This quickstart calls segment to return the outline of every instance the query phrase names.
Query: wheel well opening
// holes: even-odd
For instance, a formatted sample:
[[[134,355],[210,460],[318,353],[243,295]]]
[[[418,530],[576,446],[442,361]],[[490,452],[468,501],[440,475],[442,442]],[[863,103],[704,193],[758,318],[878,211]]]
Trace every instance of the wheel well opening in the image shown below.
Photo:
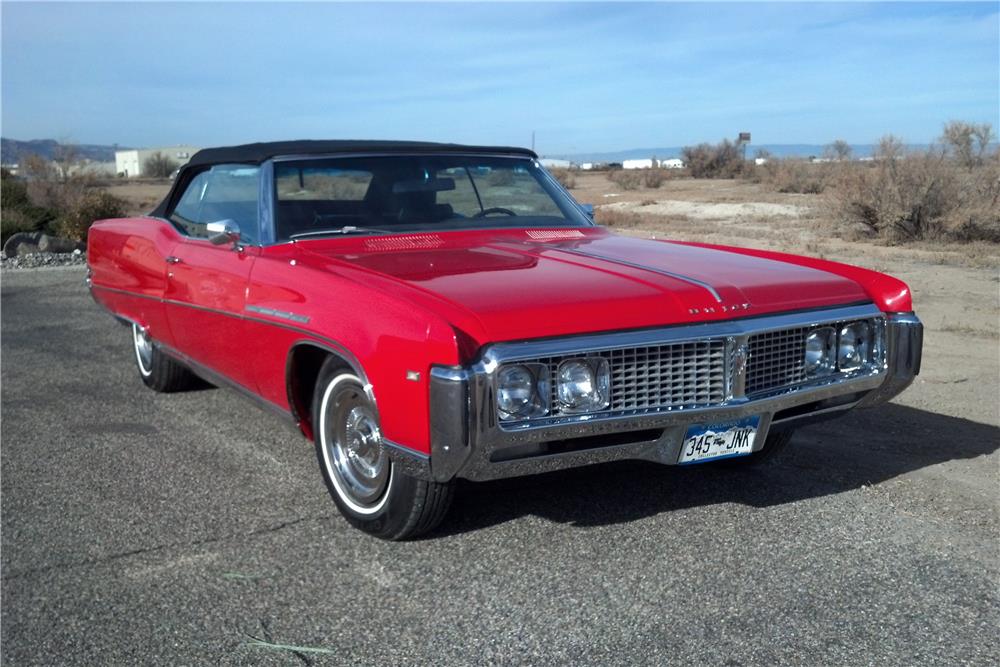
[[[289,403],[303,433],[309,439],[313,439],[312,406],[317,379],[321,368],[328,357],[333,357],[344,360],[337,355],[327,350],[308,344],[302,344],[292,348],[287,365],[287,384]]]

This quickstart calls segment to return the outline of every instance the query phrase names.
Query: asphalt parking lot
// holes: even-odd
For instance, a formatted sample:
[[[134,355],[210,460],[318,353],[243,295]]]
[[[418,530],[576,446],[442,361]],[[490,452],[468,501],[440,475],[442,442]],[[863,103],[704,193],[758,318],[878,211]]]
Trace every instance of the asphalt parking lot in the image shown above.
[[[987,665],[999,663],[1000,582],[997,490],[1000,435],[988,405],[977,419],[942,414],[916,385],[912,400],[803,429],[779,464],[750,472],[626,463],[485,484],[463,484],[444,528],[421,542],[382,543],[347,527],[326,495],[312,451],[302,438],[231,391],[211,389],[161,396],[144,389],[133,367],[127,331],[89,300],[80,269],[4,272],[2,279],[2,664],[630,664],[801,665],[888,664]]]

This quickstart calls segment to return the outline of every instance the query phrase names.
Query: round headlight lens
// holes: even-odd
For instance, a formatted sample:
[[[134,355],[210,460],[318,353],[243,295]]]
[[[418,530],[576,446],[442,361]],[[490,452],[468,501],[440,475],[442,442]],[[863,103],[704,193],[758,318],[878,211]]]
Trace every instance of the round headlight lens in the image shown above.
[[[815,376],[830,373],[834,367],[834,344],[836,333],[833,329],[824,327],[811,332],[806,339],[804,369],[808,376]]]
[[[558,369],[556,380],[557,384],[556,391],[561,410],[565,412],[584,412],[604,409],[609,403],[610,369],[607,360],[601,358],[568,360],[561,363]]]
[[[520,365],[506,366],[499,371],[497,381],[497,404],[501,418],[507,418],[525,415],[530,412],[534,405],[535,392],[535,378],[527,367]]]
[[[872,338],[871,328],[867,322],[856,322],[844,326],[840,331],[838,351],[838,368],[842,371],[858,370],[870,359]]]

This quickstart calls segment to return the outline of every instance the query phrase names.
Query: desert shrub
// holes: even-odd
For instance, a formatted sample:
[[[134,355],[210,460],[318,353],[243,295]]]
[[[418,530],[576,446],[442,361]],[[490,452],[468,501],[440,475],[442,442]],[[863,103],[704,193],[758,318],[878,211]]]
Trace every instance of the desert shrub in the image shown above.
[[[83,196],[75,207],[65,212],[56,222],[55,231],[61,237],[77,241],[86,241],[89,228],[94,221],[109,218],[123,217],[126,213],[127,202],[122,199],[102,190],[94,190]]]
[[[66,175],[67,168],[35,155],[29,155],[22,162],[22,171],[28,197],[35,207],[51,212],[50,218],[56,217],[59,212],[69,210],[78,205],[88,188],[92,187],[92,179],[84,174]]]
[[[568,169],[553,169],[549,171],[553,177],[557,179],[564,188],[568,189],[572,189],[576,187],[576,180],[574,172]]]
[[[824,157],[838,161],[847,161],[851,159],[853,150],[848,142],[838,138],[824,148]]]
[[[9,208],[20,209],[30,204],[25,183],[11,174],[8,170],[4,169],[0,173],[0,201],[4,208]]]
[[[984,156],[981,164],[971,169],[960,159],[951,159],[949,149],[938,146],[919,152],[906,152],[896,138],[886,138],[880,143],[873,163],[853,165],[839,174],[832,194],[842,220],[871,235],[894,241],[942,238],[961,240],[1000,240],[1000,163],[996,155]]]
[[[39,226],[39,222],[23,211],[15,208],[10,208],[4,207],[0,212],[0,245],[5,244],[8,238],[14,234],[20,232],[29,232],[38,230]]]
[[[610,227],[623,228],[634,228],[642,225],[642,219],[638,214],[624,210],[611,206],[603,206],[595,209],[595,214],[594,219],[597,224]]]
[[[994,137],[992,127],[989,123],[978,124],[959,121],[950,121],[945,125],[940,140],[948,154],[954,158],[960,165],[969,169],[982,166],[987,162],[990,144]]]
[[[638,188],[642,181],[642,174],[637,170],[614,169],[608,172],[607,176],[608,180],[614,183],[624,190],[634,190]]]
[[[704,143],[694,146],[690,146],[682,148],[682,158],[692,177],[697,178],[732,178],[741,174],[744,168],[744,162],[741,150],[736,144],[727,139],[715,145]]]
[[[27,184],[22,180],[13,176],[8,171],[4,170],[0,175],[0,203],[2,207],[0,214],[0,244],[4,243],[13,233],[24,231],[36,231],[52,220],[54,216],[51,211],[34,205],[28,194]]]
[[[643,184],[646,188],[657,189],[669,178],[667,170],[656,168],[642,171],[642,180]]]
[[[757,181],[778,192],[786,193],[815,194],[823,193],[832,177],[833,165],[827,164],[814,164],[805,160],[788,158],[779,160],[772,159],[764,164],[755,166],[746,173],[752,174],[753,180]]]
[[[160,152],[156,152],[144,161],[143,166],[143,175],[148,177],[157,178],[167,178],[179,167],[178,163]]]
[[[490,172],[487,178],[487,183],[491,186],[501,186],[512,186],[514,183],[514,175],[512,170],[508,169],[497,169]]]

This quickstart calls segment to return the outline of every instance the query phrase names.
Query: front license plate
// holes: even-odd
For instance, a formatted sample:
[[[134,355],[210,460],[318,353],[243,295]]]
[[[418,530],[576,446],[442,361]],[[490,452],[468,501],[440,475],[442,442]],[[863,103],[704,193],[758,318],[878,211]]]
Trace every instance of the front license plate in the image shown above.
[[[760,420],[758,415],[740,419],[717,423],[691,426],[687,431],[678,463],[688,464],[746,455],[752,451]]]

